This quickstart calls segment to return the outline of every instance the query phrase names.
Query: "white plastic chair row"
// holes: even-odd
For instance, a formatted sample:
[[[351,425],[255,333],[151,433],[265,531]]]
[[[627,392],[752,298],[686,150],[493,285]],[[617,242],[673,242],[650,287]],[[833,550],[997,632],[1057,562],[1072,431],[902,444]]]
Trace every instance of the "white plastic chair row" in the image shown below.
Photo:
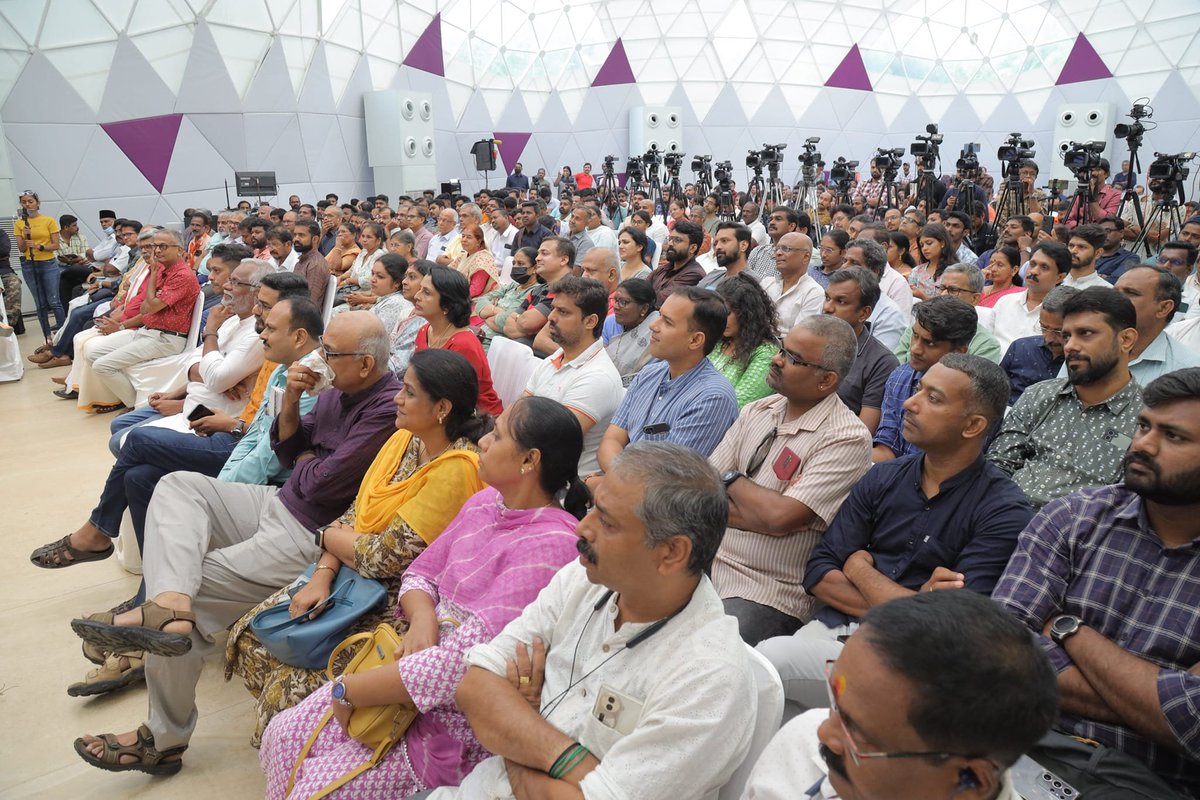
[[[158,392],[169,392],[180,388],[186,383],[188,370],[195,357],[194,350],[200,345],[201,327],[205,298],[202,291],[196,299],[189,331],[183,351],[179,354],[155,359],[128,369],[126,373],[136,392],[135,406],[144,406],[150,395]]]
[[[513,341],[502,336],[494,336],[491,341],[487,354],[492,377],[493,386],[502,403],[506,408],[520,398],[538,364],[538,360],[529,346]]]

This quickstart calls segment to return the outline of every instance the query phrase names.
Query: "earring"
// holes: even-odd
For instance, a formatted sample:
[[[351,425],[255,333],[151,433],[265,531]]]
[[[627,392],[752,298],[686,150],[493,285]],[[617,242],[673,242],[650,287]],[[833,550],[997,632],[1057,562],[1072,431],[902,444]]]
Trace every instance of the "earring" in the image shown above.
[[[525,475],[527,472],[528,471],[526,467],[523,466],[520,471],[522,475]]]
[[[440,425],[444,424],[444,420],[446,416],[444,413],[438,416],[438,424]]]

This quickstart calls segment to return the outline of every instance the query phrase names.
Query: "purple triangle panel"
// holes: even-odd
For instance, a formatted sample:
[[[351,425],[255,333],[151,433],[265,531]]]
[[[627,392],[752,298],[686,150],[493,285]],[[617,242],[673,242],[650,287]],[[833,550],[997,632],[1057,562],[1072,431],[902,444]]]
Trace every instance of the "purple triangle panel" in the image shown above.
[[[624,172],[617,172],[616,175],[619,187],[625,188],[627,185],[627,179],[628,175]]]
[[[847,54],[825,83],[825,87],[831,87],[865,91],[874,91],[858,46],[856,43]]]
[[[403,64],[441,77],[445,76],[442,43],[440,13],[437,13],[404,59]]]
[[[601,67],[591,85],[592,87],[613,85],[634,84],[636,80],[629,62],[621,39],[618,38],[606,60]]]
[[[171,114],[160,116],[107,123],[100,125],[111,139],[160,194],[164,185],[183,114]]]
[[[1112,78],[1112,73],[1083,33],[1079,33],[1068,57],[1055,84],[1060,85],[1101,79]]]
[[[506,171],[511,172],[516,163],[520,160],[522,154],[532,134],[525,132],[494,132],[493,137],[499,141],[497,148],[502,162]]]

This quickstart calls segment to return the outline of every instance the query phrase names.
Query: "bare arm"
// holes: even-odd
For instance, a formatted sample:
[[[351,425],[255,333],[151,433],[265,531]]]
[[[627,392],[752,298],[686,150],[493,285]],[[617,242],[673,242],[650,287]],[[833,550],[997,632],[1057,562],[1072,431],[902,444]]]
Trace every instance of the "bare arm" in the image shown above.
[[[872,450],[872,463],[879,463],[885,461],[896,459],[895,453],[888,446],[881,444],[875,444]]]
[[[1061,711],[1096,721],[1117,724],[1124,724],[1123,720],[1104,700],[1087,680],[1077,667],[1070,667],[1058,674],[1059,703]]]
[[[831,570],[825,574],[817,584],[811,589],[811,594],[838,611],[853,617],[861,617],[869,610],[870,605],[861,591],[839,570]]]
[[[859,416],[860,420],[864,423],[873,436],[881,419],[881,409],[877,408],[869,408],[864,406],[860,409]]]
[[[603,437],[597,451],[597,459],[602,471],[607,471],[616,457],[621,453],[628,444],[630,440],[628,432],[618,426],[610,424]]]
[[[760,486],[747,479],[739,479],[727,488],[730,501],[729,524],[733,527],[774,536],[787,535],[811,523],[815,515],[809,507],[801,502]]]

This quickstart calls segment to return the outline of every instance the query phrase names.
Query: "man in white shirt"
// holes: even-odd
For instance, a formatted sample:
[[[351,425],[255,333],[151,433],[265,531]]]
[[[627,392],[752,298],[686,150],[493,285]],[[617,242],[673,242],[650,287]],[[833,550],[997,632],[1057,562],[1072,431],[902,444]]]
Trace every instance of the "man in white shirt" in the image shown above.
[[[451,242],[459,235],[458,224],[458,215],[456,211],[450,208],[445,208],[438,214],[436,232],[430,239],[426,256],[428,260],[437,261],[438,257],[443,255]]]
[[[1063,279],[1063,285],[1070,286],[1081,290],[1095,286],[1112,287],[1095,269],[1095,260],[1108,238],[1104,229],[1098,224],[1079,225],[1071,231],[1069,241],[1067,246],[1071,256],[1071,273]]]
[[[1014,340],[1041,334],[1040,318],[1042,302],[1049,292],[1063,282],[1071,267],[1071,252],[1059,242],[1047,240],[1039,243],[1032,248],[1025,277],[1025,290],[1000,297],[993,306],[994,311],[992,332],[1000,346],[1002,356]]]
[[[809,273],[809,266],[812,253],[812,241],[807,235],[799,232],[793,232],[782,235],[775,246],[776,275],[762,279],[763,288],[776,306],[779,319],[778,333],[782,338],[802,317],[821,314],[824,306],[824,289]]]
[[[748,752],[758,707],[746,649],[706,574],[723,535],[729,506],[716,473],[699,454],[687,447],[661,442],[639,442],[622,451],[595,490],[595,508],[578,525],[580,560],[564,567],[531,605],[494,640],[467,651],[468,669],[455,698],[483,747],[497,755],[480,763],[457,787],[434,789],[431,798],[522,798],[566,791],[572,796],[677,800],[685,784],[687,797],[713,800]]]
[[[497,267],[500,271],[502,279],[507,277],[506,266],[509,271],[512,267],[508,263],[512,256],[512,245],[516,237],[517,227],[511,224],[508,210],[503,206],[499,206],[490,213],[491,236],[488,241],[488,247],[496,261]]]
[[[1157,258],[1158,265],[1168,269],[1180,280],[1182,287],[1181,300],[1178,317],[1182,319],[1200,317],[1200,281],[1195,270],[1198,253],[1198,247],[1182,240],[1167,242],[1161,249]]]
[[[281,225],[272,227],[267,234],[267,247],[271,254],[275,270],[282,272],[292,272],[301,255],[292,246],[293,235],[291,229]]]
[[[851,241],[843,251],[842,267],[861,266],[877,275],[881,292],[892,300],[904,315],[910,318],[914,299],[911,287],[905,278],[888,264],[886,246],[879,243],[868,230],[858,238]],[[882,267],[878,265],[882,258]]]
[[[758,205],[752,201],[747,201],[742,208],[742,217],[741,221],[750,229],[752,240],[752,247],[760,246],[768,241],[768,235],[765,227],[760,218],[760,209]]]
[[[578,468],[579,474],[586,475],[598,470],[597,449],[615,411],[624,395],[621,378],[599,337],[607,313],[609,290],[594,279],[569,276],[558,281],[553,288],[554,295],[546,328],[549,339],[560,348],[540,363],[529,380],[524,393],[554,399],[569,409],[578,419],[584,434],[583,449]]]
[[[1037,786],[1013,785],[1019,773],[1010,768],[1052,727],[1057,711],[1056,678],[1049,661],[1022,625],[985,596],[962,590],[918,593],[872,607],[837,659],[828,666],[830,709],[813,709],[785,725],[762,752],[745,787],[741,800],[792,800],[844,798],[902,800],[1019,800]]]
[[[1180,302],[1181,288],[1177,277],[1166,268],[1141,265],[1130,268],[1118,278],[1114,288],[1130,300],[1136,312],[1138,337],[1130,355],[1129,370],[1139,385],[1144,387],[1159,376],[1179,369],[1200,366],[1200,352],[1185,345],[1170,335],[1166,329],[1175,317]]]

